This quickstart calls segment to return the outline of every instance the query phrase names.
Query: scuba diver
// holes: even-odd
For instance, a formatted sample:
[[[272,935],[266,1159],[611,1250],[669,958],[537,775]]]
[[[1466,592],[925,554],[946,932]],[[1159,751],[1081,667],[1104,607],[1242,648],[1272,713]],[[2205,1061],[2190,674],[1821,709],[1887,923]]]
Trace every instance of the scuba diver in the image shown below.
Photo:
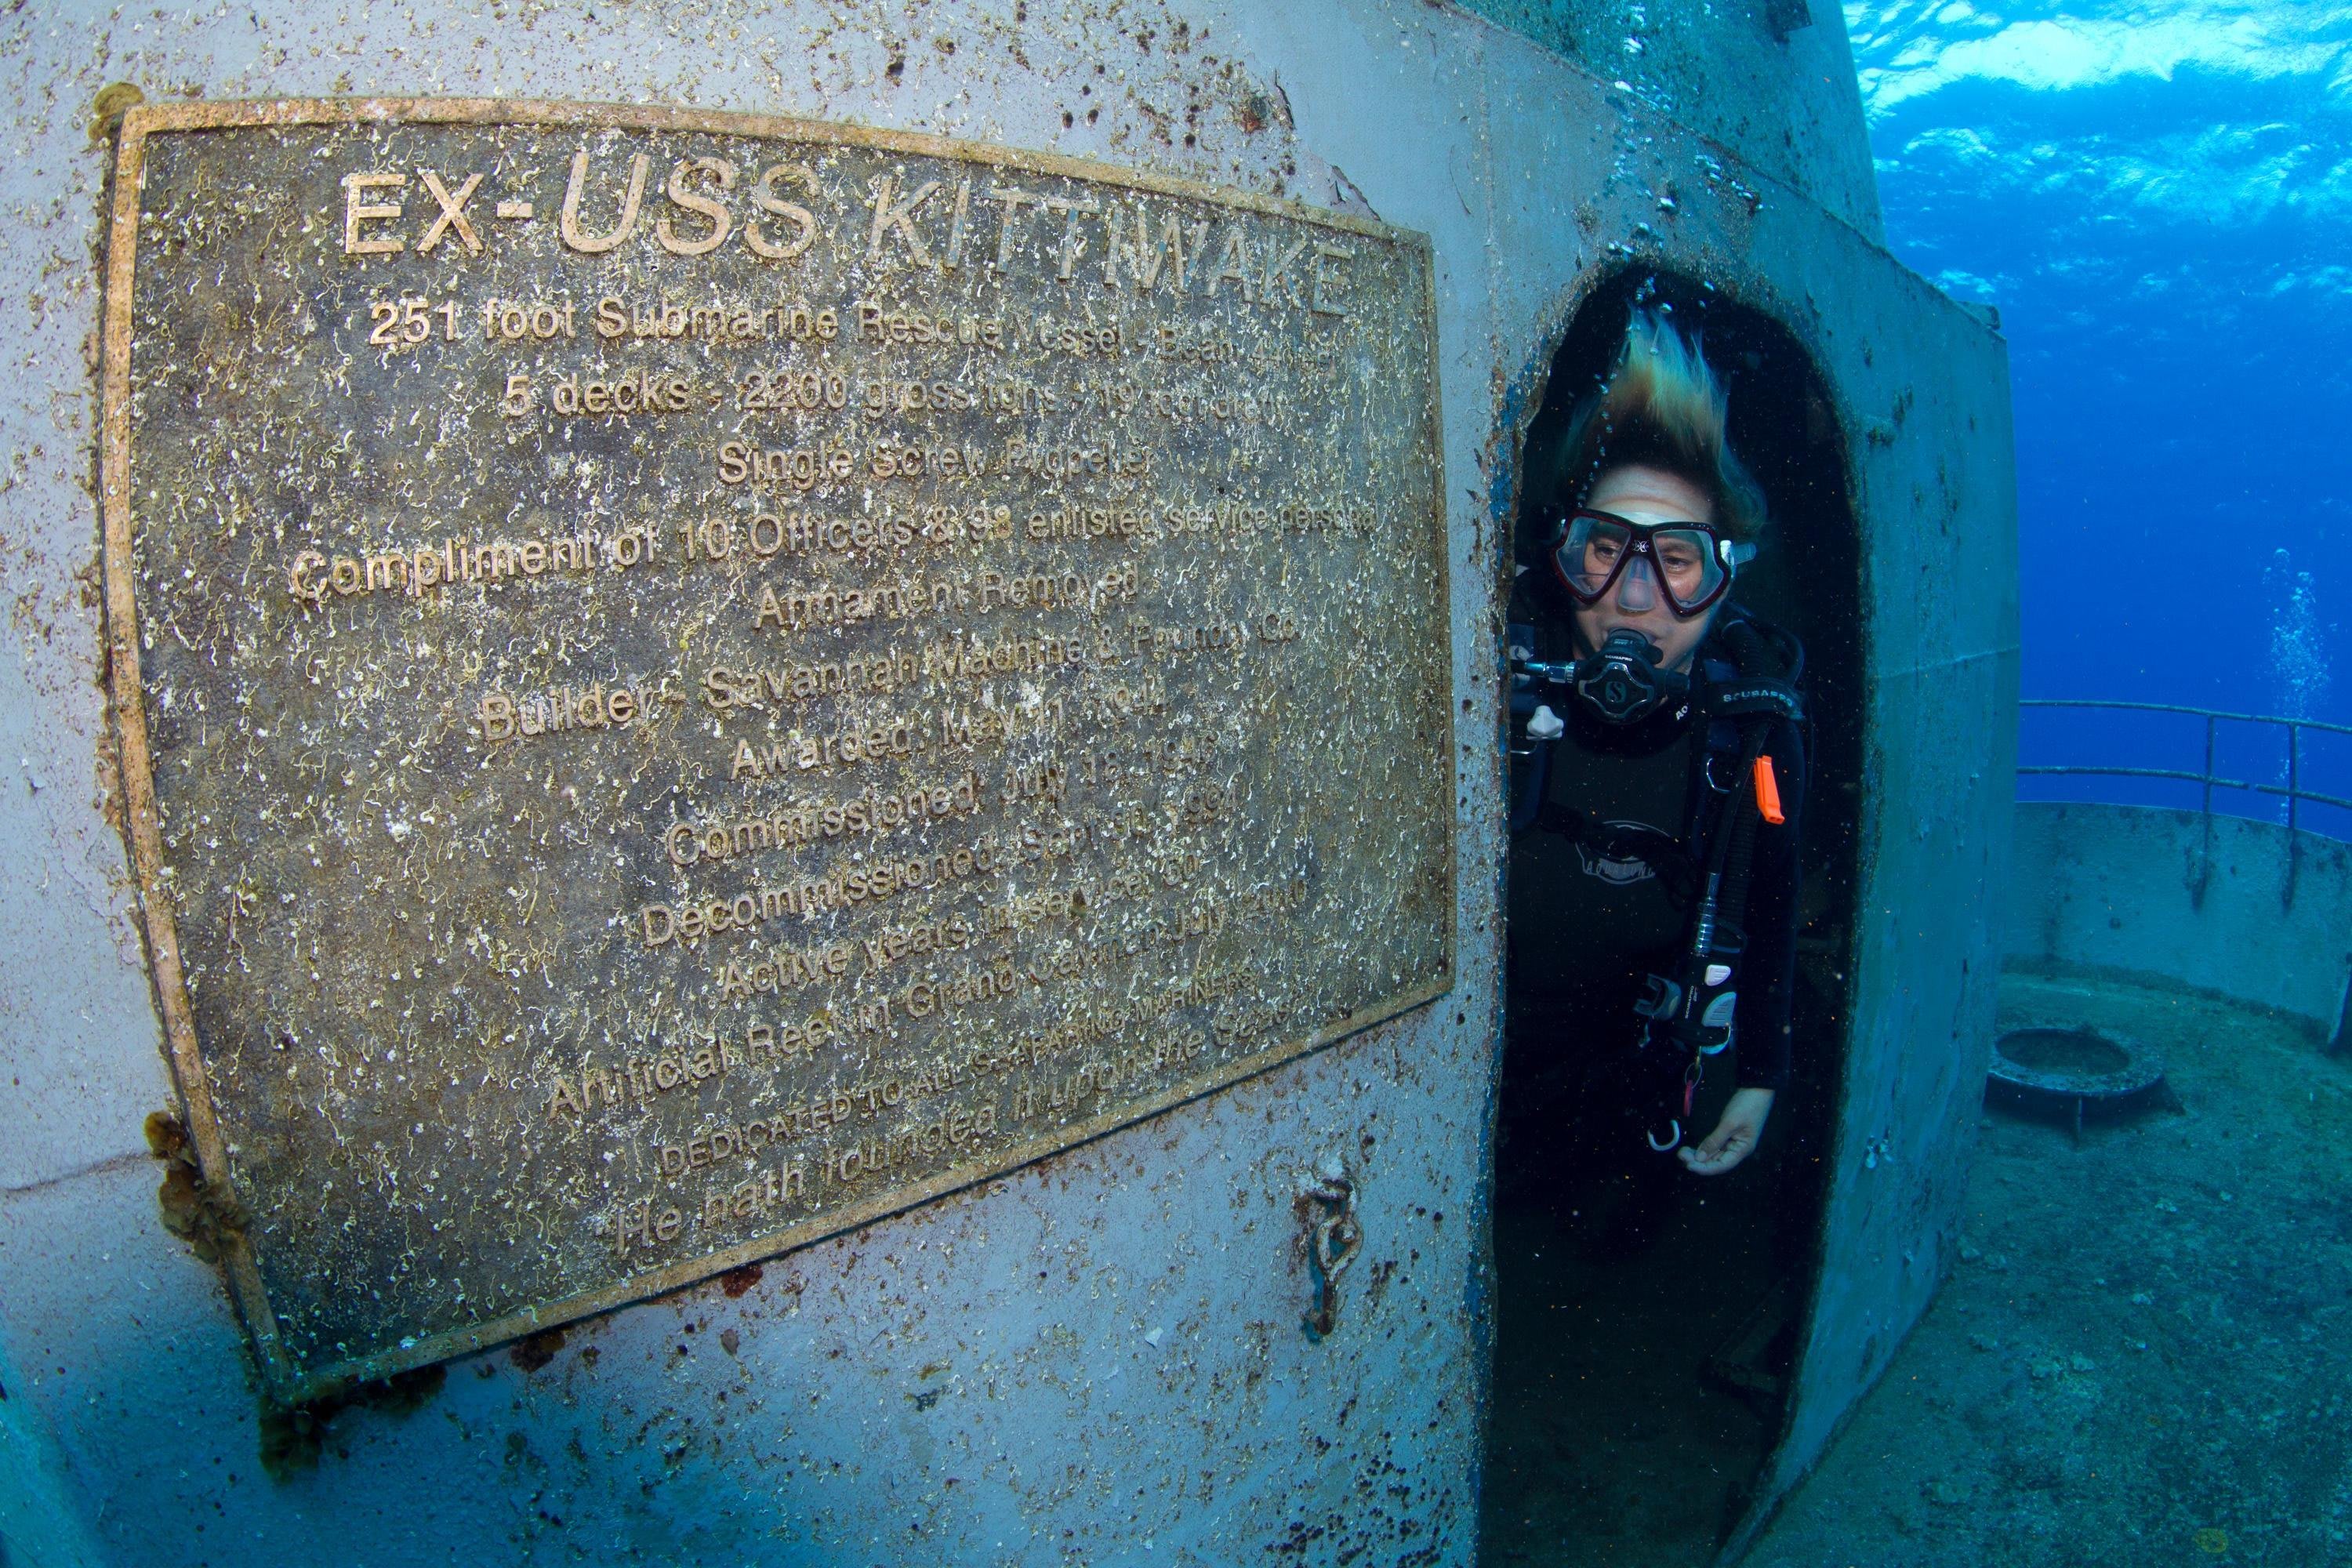
[[[1653,1241],[1683,1171],[1710,1178],[1735,1170],[1754,1152],[1788,1072],[1805,749],[1797,641],[1730,603],[1735,577],[1767,522],[1763,493],[1727,442],[1727,395],[1700,351],[1660,313],[1636,309],[1609,380],[1571,412],[1547,488],[1550,501],[1511,597],[1514,848],[1509,890],[1511,1086],[1504,1110],[1506,1142],[1532,1142],[1567,1179],[1556,1194],[1575,1200],[1598,1180],[1621,1194],[1601,1251],[1624,1257]],[[1700,1087],[1734,1085],[1710,1131],[1698,1128]]]

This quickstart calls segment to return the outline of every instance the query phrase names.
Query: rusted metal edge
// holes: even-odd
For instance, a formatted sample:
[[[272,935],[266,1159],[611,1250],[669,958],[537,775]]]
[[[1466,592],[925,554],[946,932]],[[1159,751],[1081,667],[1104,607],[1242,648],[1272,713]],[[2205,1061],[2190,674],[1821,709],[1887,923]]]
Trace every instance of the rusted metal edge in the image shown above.
[[[130,368],[132,296],[145,139],[153,133],[256,127],[422,122],[684,131],[867,146],[1117,184],[1316,224],[1399,246],[1421,257],[1427,342],[1438,341],[1433,247],[1428,236],[1296,203],[1069,157],[986,146],[938,137],[790,119],[656,107],[479,100],[363,99],[203,101],[136,106],[124,115],[119,134],[105,280],[101,402],[101,515],[110,695],[117,720],[127,835],[170,1058],[203,1178],[235,1194],[231,1165],[210,1094],[181,963],[175,903],[166,884],[142,684],[130,497]],[[286,1352],[255,1256],[242,1230],[221,1236],[226,1277],[272,1397],[294,1405],[679,1289],[744,1264],[800,1247],[991,1180],[1255,1076],[1445,995],[1455,983],[1459,800],[1454,831],[1445,841],[1444,937],[1434,977],[1314,1031],[1100,1117],[1033,1139],[980,1164],[948,1172],[824,1217],[577,1296],[304,1373]],[[1426,376],[1435,596],[1450,644],[1450,594],[1441,389],[1433,354]],[[1449,693],[1429,742],[1441,751],[1447,797],[1458,790],[1448,662]]]
[[[204,1179],[233,1194],[229,1163],[203,1065],[181,962],[175,902],[163,878],[163,851],[144,710],[132,566],[130,480],[130,342],[145,126],[127,117],[118,142],[106,271],[102,350],[100,489],[109,689],[117,724],[125,831],[140,896],[154,992],[186,1123]],[[266,1381],[285,1387],[293,1377],[249,1241],[241,1229],[226,1229],[216,1237],[234,1302],[245,1322]]]
[[[1445,797],[1454,803],[1455,817],[1444,848],[1445,897],[1441,900],[1444,923],[1441,940],[1441,973],[1445,984],[1439,994],[1451,990],[1459,950],[1460,840],[1466,823],[1475,819],[1460,795],[1462,781],[1456,731],[1459,720],[1452,700],[1453,647],[1451,542],[1444,477],[1444,419],[1439,367],[1440,323],[1433,242],[1415,231],[1386,230],[1416,239],[1422,258],[1424,340],[1432,351],[1425,375],[1426,419],[1433,468],[1430,527],[1434,543],[1434,605],[1439,622],[1430,633],[1448,653],[1443,663],[1447,691],[1440,711],[1438,731],[1429,739],[1441,752]]]

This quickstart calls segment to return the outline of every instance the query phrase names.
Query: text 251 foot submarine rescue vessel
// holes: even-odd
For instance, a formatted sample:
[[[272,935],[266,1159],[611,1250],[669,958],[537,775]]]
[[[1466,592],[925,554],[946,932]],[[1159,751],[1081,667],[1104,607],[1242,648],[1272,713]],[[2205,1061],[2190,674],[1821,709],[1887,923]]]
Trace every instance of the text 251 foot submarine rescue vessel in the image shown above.
[[[1669,1248],[1622,1266],[1651,1311],[1625,1353],[1748,1415],[1735,1476],[1700,1503],[1703,1548],[1739,1551],[1812,1464],[1933,1294],[1950,1254],[1992,1023],[2018,668],[2006,365],[1994,331],[1888,258],[1840,15],[1794,0],[1681,7],[1406,3],[515,7],[396,0],[342,16],[275,4],[179,17],[54,7],[0,34],[28,110],[14,161],[11,552],[21,631],[0,709],[27,786],[0,795],[9,1083],[0,1104],[0,1517],[12,1563],[562,1561],[1472,1563],[1490,1415],[1533,1373],[1496,1335],[1496,1122],[1506,1105],[1508,619],[1528,460],[1607,369],[1636,307],[1691,329],[1729,386],[1732,433],[1776,520],[1736,595],[1805,645],[1812,743],[1792,1083],[1754,1169],[1706,1194],[1742,1243],[1685,1290]]]

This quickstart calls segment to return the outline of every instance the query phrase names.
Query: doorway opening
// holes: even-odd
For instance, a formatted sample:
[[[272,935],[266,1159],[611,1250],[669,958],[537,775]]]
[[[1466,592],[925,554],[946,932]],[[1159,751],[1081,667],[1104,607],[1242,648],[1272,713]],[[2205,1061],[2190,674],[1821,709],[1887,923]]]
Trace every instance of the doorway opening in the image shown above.
[[[1724,1175],[1697,1176],[1666,1155],[1596,1134],[1609,1109],[1594,1103],[1601,1052],[1634,1053],[1633,1019],[1577,1016],[1536,983],[1527,940],[1545,930],[1562,858],[1558,812],[1513,832],[1508,868],[1505,1048],[1499,1097],[1493,1239],[1497,1273],[1494,1381],[1481,1527],[1486,1563],[1694,1563],[1707,1561],[1745,1512],[1754,1481],[1781,1434],[1784,1398],[1817,1276],[1828,1138],[1844,1060],[1863,752],[1860,535],[1851,503],[1845,445],[1825,380],[1792,332],[1698,279],[1637,266],[1608,278],[1582,300],[1552,361],[1543,398],[1525,433],[1512,576],[1550,566],[1554,523],[1577,500],[1552,479],[1577,405],[1606,384],[1634,310],[1654,311],[1696,341],[1728,396],[1728,440],[1762,490],[1771,522],[1754,558],[1738,565],[1730,602],[1801,641],[1808,762],[1801,826],[1790,1080],[1775,1098],[1757,1151]],[[1689,1121],[1693,1143],[1711,1131],[1733,1089],[1733,1072],[1709,1070]],[[1511,803],[1525,803],[1538,747],[1520,716],[1511,722]],[[1510,620],[1519,624],[1539,596],[1519,584]],[[1547,660],[1578,652],[1548,633]]]

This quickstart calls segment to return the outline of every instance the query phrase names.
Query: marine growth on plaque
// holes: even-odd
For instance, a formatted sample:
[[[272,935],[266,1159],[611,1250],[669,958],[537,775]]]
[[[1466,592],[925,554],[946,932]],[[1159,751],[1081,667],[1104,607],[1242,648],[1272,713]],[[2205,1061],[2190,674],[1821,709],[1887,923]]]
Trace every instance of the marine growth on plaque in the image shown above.
[[[238,1300],[272,1388],[292,1397],[396,1370],[669,1288],[971,1183],[1283,1060],[1442,992],[1451,977],[1452,741],[1429,249],[1420,237],[1284,204],[1052,158],[794,122],[557,105],[355,102],[164,106],[132,111],[120,148],[106,328],[105,560],[129,826],[173,1059]]]

